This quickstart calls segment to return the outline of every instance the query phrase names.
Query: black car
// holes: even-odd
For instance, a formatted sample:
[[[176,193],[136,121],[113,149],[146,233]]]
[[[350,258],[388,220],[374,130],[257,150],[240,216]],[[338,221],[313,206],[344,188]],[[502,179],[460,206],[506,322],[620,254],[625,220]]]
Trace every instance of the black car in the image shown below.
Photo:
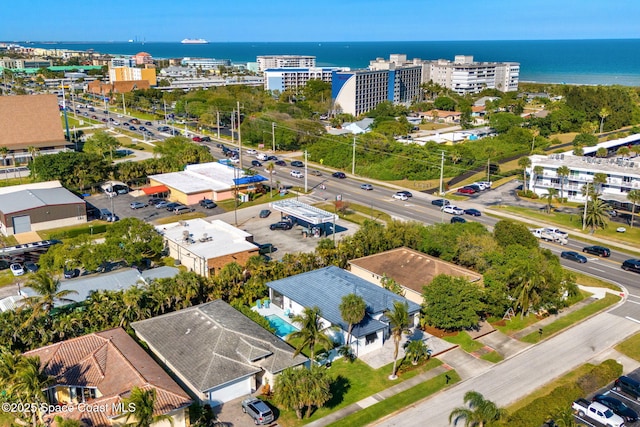
[[[587,262],[587,258],[577,252],[573,251],[565,251],[561,252],[561,258],[562,258],[578,262],[579,263],[585,263]]]
[[[273,230],[290,230],[293,226],[292,222],[286,221],[280,221],[278,222],[270,225],[270,229]]]
[[[79,274],[79,269],[66,269],[65,267],[64,272],[64,277],[65,279],[69,279],[77,277]]]
[[[263,244],[258,244],[259,250],[259,254],[262,255],[268,255],[274,252],[275,252],[276,248],[274,247],[272,243],[267,243]]]
[[[200,206],[204,207],[206,209],[212,209],[218,206],[217,205],[214,201],[213,201],[209,199],[205,199],[201,201],[200,202]]]
[[[267,218],[271,213],[272,212],[268,209],[264,209],[260,211],[259,216],[261,218]]]
[[[164,199],[158,198],[150,198],[148,201],[148,205],[153,206],[154,206],[163,201],[164,201]]]
[[[262,165],[262,163],[260,161],[256,160],[252,160],[251,163],[252,166],[257,167],[261,167]]]
[[[345,173],[341,172],[334,172],[332,175],[332,177],[341,179],[345,179],[346,177]]]
[[[406,190],[402,190],[395,193],[397,194],[401,194],[406,196],[407,197],[411,197],[413,196],[412,193]]]
[[[584,247],[582,251],[585,253],[590,253],[588,254],[596,255],[602,257],[610,257],[611,253],[609,249],[605,247],[595,245],[597,246],[592,246]]]
[[[457,216],[453,216],[450,221],[450,223],[465,223],[467,222],[464,218]]]
[[[477,217],[482,215],[480,211],[476,209],[470,208],[472,209],[465,209],[464,212],[467,215],[475,216]]]
[[[436,199],[431,202],[432,205],[438,206],[443,207],[441,206],[446,206],[450,205],[450,201],[445,199]]]
[[[304,163],[301,161],[295,160],[291,162],[291,166],[296,167],[304,167]]]
[[[150,121],[146,121],[144,124],[147,126],[151,126],[154,124]]]
[[[640,382],[632,378],[626,376],[622,376],[615,380],[614,389],[618,391],[624,392],[625,394],[629,395],[638,400],[640,400]]]
[[[634,259],[631,259],[624,261],[621,267],[623,270],[628,271],[634,271],[632,272],[640,273],[640,260]]]
[[[38,271],[39,267],[38,265],[31,261],[28,261],[24,263],[24,268],[29,272],[34,272]]]
[[[210,137],[206,136],[202,136],[204,137],[201,137],[201,142],[210,142],[212,141]]]
[[[600,394],[593,397],[592,401],[600,403],[610,409],[616,414],[620,416],[627,422],[635,422],[638,418],[638,414],[633,410],[626,405],[621,401],[613,397],[605,395]]]
[[[167,204],[165,207],[167,211],[172,211],[177,207],[182,206],[182,204],[174,202]]]
[[[129,127],[128,129],[132,131],[136,131],[138,129],[134,126],[129,126]]]
[[[277,156],[271,155],[269,155],[266,160],[269,161],[276,161],[278,160]]]
[[[287,165],[285,161],[283,160],[277,160],[276,162],[275,160],[275,165],[280,166],[285,166]]]

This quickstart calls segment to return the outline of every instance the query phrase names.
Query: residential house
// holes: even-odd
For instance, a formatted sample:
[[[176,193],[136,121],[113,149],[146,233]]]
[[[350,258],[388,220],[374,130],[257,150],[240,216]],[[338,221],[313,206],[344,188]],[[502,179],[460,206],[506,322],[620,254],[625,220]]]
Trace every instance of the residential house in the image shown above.
[[[473,271],[414,250],[406,247],[402,247],[349,261],[351,273],[363,279],[382,287],[383,276],[391,279],[401,286],[407,299],[418,304],[423,304],[422,292],[424,286],[428,286],[435,277],[442,274],[464,278],[472,282],[478,282],[482,281],[482,275]]]
[[[157,357],[202,404],[217,406],[229,401],[255,392],[260,386],[268,383],[272,388],[275,382],[275,376],[287,368],[304,366],[309,360],[301,355],[294,356],[294,348],[247,317],[222,300],[210,302],[134,323],[132,327],[137,335]]]
[[[53,422],[54,416],[80,421],[82,425],[96,427],[124,426],[127,414],[123,400],[130,396],[131,390],[135,387],[145,390],[155,389],[156,395],[153,415],[168,415],[173,422],[164,421],[153,424],[154,427],[187,427],[189,423],[188,408],[193,401],[177,383],[120,327],[59,342],[24,353],[27,357],[39,357],[43,373],[54,378],[53,385],[44,391],[50,405],[59,405],[68,409],[46,414],[45,420],[48,424]]]
[[[461,112],[452,111],[436,110],[431,110],[424,112],[419,112],[418,114],[420,118],[425,120],[439,123],[456,124],[460,123]]]
[[[381,348],[384,342],[390,335],[390,327],[384,315],[386,311],[392,310],[396,301],[407,303],[412,326],[418,324],[419,305],[338,267],[331,266],[267,283],[272,304],[291,314],[301,314],[305,308],[317,306],[321,310],[322,316],[322,322],[325,327],[336,326],[341,329],[341,342],[345,343],[349,326],[342,318],[339,308],[343,296],[354,294],[362,297],[367,305],[366,313],[364,319],[353,327],[351,347],[356,354],[361,355]]]

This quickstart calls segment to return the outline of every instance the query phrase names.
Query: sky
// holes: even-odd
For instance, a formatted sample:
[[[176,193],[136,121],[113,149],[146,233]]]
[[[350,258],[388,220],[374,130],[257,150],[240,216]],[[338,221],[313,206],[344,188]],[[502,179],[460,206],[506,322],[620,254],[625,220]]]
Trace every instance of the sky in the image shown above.
[[[130,1],[118,0],[66,0],[62,2],[47,0],[12,1],[2,8],[2,24],[0,28],[0,41],[126,41],[130,39],[152,42],[173,42],[188,38],[204,38],[212,42],[309,41],[426,41],[483,40],[596,39],[640,38],[640,0],[361,0],[145,0]]]

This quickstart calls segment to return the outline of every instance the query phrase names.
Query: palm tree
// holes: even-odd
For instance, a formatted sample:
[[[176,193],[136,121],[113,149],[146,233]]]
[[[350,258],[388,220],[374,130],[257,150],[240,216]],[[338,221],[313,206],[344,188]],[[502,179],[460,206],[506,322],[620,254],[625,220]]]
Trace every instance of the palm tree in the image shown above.
[[[314,360],[316,344],[327,350],[331,349],[333,343],[327,334],[331,327],[324,327],[321,317],[321,310],[316,306],[310,308],[306,307],[301,315],[296,315],[292,318],[292,322],[300,325],[300,330],[287,335],[286,340],[290,342],[294,342],[299,341],[293,355],[294,357],[300,354],[305,347],[308,347],[310,352],[310,360]]]
[[[71,290],[60,290],[61,285],[60,280],[56,277],[52,277],[48,271],[42,269],[37,272],[27,281],[26,286],[34,290],[38,295],[25,298],[26,302],[35,310],[32,317],[43,312],[49,314],[54,307],[56,300],[63,301],[68,295],[77,294],[77,291]]]
[[[456,408],[449,414],[449,423],[453,422],[454,427],[462,419],[465,423],[465,427],[483,427],[488,423],[492,421],[498,421],[506,416],[506,411],[490,401],[485,399],[481,393],[474,391],[468,391],[464,396],[464,402],[466,406]]]
[[[273,191],[273,174],[275,169],[275,165],[273,162],[269,162],[266,167],[267,172],[268,171],[270,179],[270,197],[272,197]]]
[[[129,420],[133,417],[136,421],[132,425],[136,427],[149,427],[153,424],[160,421],[168,421],[173,427],[173,418],[170,416],[165,414],[153,416],[153,415],[156,398],[156,388],[142,389],[138,387],[133,387],[128,397],[122,400],[126,409],[130,405],[136,409],[128,413],[125,421],[128,425]]]
[[[557,189],[553,188],[548,188],[547,190],[547,194],[544,195],[547,201],[547,213],[550,214],[551,212],[551,206],[553,199],[557,197],[558,193]]]
[[[627,193],[627,199],[632,202],[631,221],[630,225],[632,229],[633,228],[634,222],[635,209],[636,205],[640,203],[640,190],[632,190]]]
[[[631,152],[633,152],[636,156],[640,155],[640,144],[636,144],[631,147]]]
[[[608,212],[610,208],[608,204],[600,199],[593,196],[591,202],[587,201],[587,205],[584,220],[584,225],[591,228],[591,234],[595,233],[596,229],[601,228],[606,228],[609,221],[609,216]]]
[[[608,156],[608,151],[607,149],[603,147],[599,147],[596,152],[596,157],[600,158],[604,158]]]
[[[302,409],[304,406],[300,393],[301,382],[299,381],[300,369],[287,368],[279,374],[276,378],[274,386],[274,399],[276,403],[289,410],[295,410],[298,419],[302,419],[303,415]]]
[[[394,342],[394,361],[392,374],[388,378],[393,380],[397,378],[396,372],[397,364],[397,360],[399,349],[399,345],[402,338],[402,333],[409,325],[408,303],[399,301],[394,301],[393,310],[389,310],[384,313],[388,320],[391,328],[391,332]]]
[[[630,155],[631,151],[628,146],[623,146],[619,148],[618,149],[616,153],[619,156],[623,157],[627,157]]]
[[[539,129],[535,127],[533,127],[532,129],[531,127],[532,135],[532,141],[531,152],[533,153],[535,145],[535,142],[537,137],[540,133]]]
[[[518,165],[523,168],[523,188],[526,192],[527,188],[527,170],[531,165],[531,159],[528,157],[523,157],[518,160]]]
[[[6,166],[6,159],[8,155],[9,151],[9,149],[5,146],[1,146],[0,149],[0,157],[2,157],[3,162],[3,166],[7,167]],[[5,178],[8,179],[8,175],[5,169]]]
[[[53,384],[54,378],[41,371],[40,361],[39,357],[20,357],[18,361],[11,386],[9,389],[11,393],[16,395],[22,403],[36,405],[37,410],[32,412],[32,425],[35,426],[44,424],[41,409],[47,402],[44,390]]]
[[[592,183],[593,185],[593,189],[594,193],[596,196],[600,194],[602,194],[602,190],[603,186],[607,183],[608,177],[609,176],[605,173],[595,173]]]
[[[303,387],[303,400],[307,408],[306,417],[310,417],[312,414],[313,407],[320,408],[333,396],[330,391],[332,379],[328,377],[326,370],[317,366],[312,366],[310,369],[306,370],[302,383]]]
[[[601,119],[600,126],[600,133],[603,133],[603,129],[604,121],[610,114],[609,108],[603,107],[598,114],[599,115]]]
[[[560,179],[561,189],[561,201],[564,201],[564,185],[567,178],[570,174],[570,170],[568,166],[565,165],[561,166],[557,169],[557,175]]]
[[[417,365],[418,361],[422,358],[426,356],[430,356],[431,352],[425,342],[421,339],[408,340],[404,345],[405,352],[405,356],[411,359],[412,365]]]
[[[515,304],[515,309],[520,311],[521,320],[532,305],[534,306],[539,302],[541,290],[545,287],[546,277],[540,274],[539,267],[537,263],[521,261],[515,264],[508,273],[508,282],[511,289],[513,289],[512,294]]]
[[[366,303],[362,297],[352,293],[347,295],[343,296],[339,308],[342,318],[348,325],[348,333],[346,342],[346,346],[350,348],[351,341],[351,337],[353,326],[361,322],[366,313]]]
[[[538,178],[543,175],[544,168],[542,166],[538,165],[533,168],[533,187],[534,191],[535,191]]]

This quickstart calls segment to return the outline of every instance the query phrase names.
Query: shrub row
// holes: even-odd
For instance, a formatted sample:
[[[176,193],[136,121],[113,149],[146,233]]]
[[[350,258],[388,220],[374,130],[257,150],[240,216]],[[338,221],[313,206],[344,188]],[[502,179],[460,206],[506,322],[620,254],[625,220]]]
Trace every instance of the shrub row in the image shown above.
[[[107,224],[99,224],[97,225],[89,226],[72,229],[53,234],[49,237],[52,239],[61,239],[77,237],[77,236],[85,234],[98,234],[105,233],[107,228]]]

